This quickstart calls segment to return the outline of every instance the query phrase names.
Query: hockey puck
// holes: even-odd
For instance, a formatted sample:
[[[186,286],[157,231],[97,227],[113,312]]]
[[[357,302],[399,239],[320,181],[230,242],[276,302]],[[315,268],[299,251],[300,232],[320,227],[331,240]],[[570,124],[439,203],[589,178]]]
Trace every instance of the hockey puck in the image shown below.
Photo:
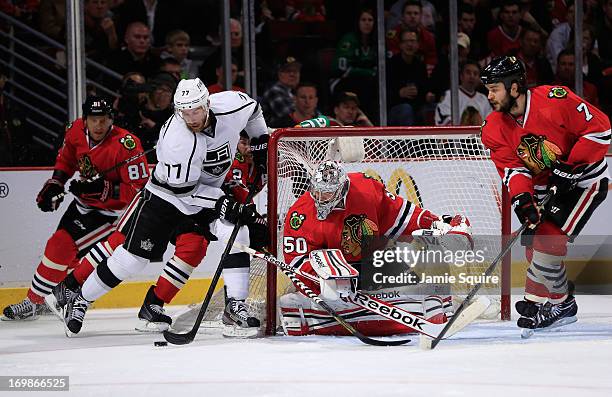
[[[166,341],[155,341],[154,344],[155,347],[163,347],[168,345],[168,342]]]

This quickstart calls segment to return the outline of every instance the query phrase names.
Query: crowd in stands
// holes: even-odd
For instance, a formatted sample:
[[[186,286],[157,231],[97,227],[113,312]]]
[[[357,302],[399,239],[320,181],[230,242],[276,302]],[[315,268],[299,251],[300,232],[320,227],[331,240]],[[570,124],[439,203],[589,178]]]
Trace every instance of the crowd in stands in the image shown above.
[[[256,2],[256,57],[257,95],[270,128],[290,127],[310,118],[325,114],[342,125],[366,126],[379,124],[377,16],[375,0],[262,0]],[[116,92],[116,123],[131,130],[140,137],[146,148],[154,145],[161,125],[172,112],[172,94],[179,79],[199,76],[214,94],[225,89],[220,32],[220,2],[212,0],[83,0],[85,47],[88,57],[122,75],[122,81],[101,81]],[[462,124],[479,125],[491,110],[479,78],[480,70],[496,55],[514,55],[526,65],[528,86],[545,84],[562,85],[575,89],[574,28],[574,5],[572,0],[458,0],[459,104]],[[385,0],[387,124],[393,126],[450,124],[450,68],[448,0]],[[612,0],[584,0],[583,40],[584,98],[612,115]],[[66,1],[62,0],[0,0],[0,11],[19,19],[57,41],[65,42]],[[232,64],[232,90],[245,91],[245,81],[241,0],[232,0],[230,28]],[[0,95],[1,144],[27,145],[28,140],[19,135],[9,116],[20,112]],[[13,156],[1,163],[18,165],[28,161],[28,156]],[[7,80],[0,76],[0,94]]]

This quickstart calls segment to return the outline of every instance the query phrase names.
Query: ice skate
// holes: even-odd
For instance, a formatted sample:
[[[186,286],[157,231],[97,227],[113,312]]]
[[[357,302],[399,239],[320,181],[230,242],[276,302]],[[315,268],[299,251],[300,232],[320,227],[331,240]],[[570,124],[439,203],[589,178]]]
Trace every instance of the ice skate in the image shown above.
[[[65,311],[64,322],[66,327],[65,332],[67,337],[71,337],[79,333],[81,329],[87,309],[88,309],[92,302],[85,300],[80,292],[71,300],[66,304]]]
[[[25,298],[24,300],[18,303],[10,305],[4,308],[3,313],[4,317],[0,318],[4,321],[25,321],[35,320],[41,315],[50,313],[45,304],[37,304],[33,302],[28,298]]]
[[[52,293],[45,297],[45,302],[49,310],[50,310],[63,321],[64,317],[64,310],[68,302],[72,300],[77,294],[79,290],[72,290],[67,286],[65,281],[62,281],[52,289]]]
[[[232,298],[227,298],[225,310],[223,314],[222,321],[225,327],[222,335],[228,337],[249,338],[257,337],[259,333],[260,321],[248,313],[246,304],[243,300],[239,300]]]
[[[172,322],[172,318],[165,314],[165,309],[163,308],[164,302],[155,295],[154,290],[155,286],[151,286],[148,291],[142,306],[138,314],[138,318],[144,322],[135,328],[136,331],[143,332],[158,332],[160,333],[169,329]]]
[[[522,338],[528,338],[536,332],[546,331],[570,324],[577,321],[577,305],[574,297],[570,294],[564,302],[557,304],[553,304],[549,302],[542,304],[534,304],[525,309],[526,315],[522,315],[519,319],[517,323],[519,327],[523,328],[521,334]],[[529,316],[533,311],[535,306],[538,310],[534,315]],[[517,304],[517,312],[518,310],[518,302]]]

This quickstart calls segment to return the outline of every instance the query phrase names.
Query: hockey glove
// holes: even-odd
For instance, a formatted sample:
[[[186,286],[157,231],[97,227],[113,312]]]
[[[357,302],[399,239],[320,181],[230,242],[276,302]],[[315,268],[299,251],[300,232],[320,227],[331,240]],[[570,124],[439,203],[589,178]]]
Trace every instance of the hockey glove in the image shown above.
[[[258,217],[255,222],[254,222],[248,226],[249,235],[250,247],[251,248],[257,251],[261,251],[270,245],[270,239],[269,230],[268,226],[266,222],[263,218]]]
[[[263,174],[267,174],[267,161],[269,134],[264,134],[259,137],[251,138],[250,143],[250,147],[254,162],[255,166],[261,169]]]
[[[76,180],[71,181],[69,188],[69,191],[77,197],[88,200],[98,200],[101,202],[106,202],[111,196],[113,192],[113,183],[100,177],[99,177],[91,181],[87,180],[80,181]]]
[[[258,216],[252,207],[254,205],[239,204],[233,197],[225,195],[218,199],[215,205],[215,209],[219,218],[229,221],[231,223],[235,224],[239,221],[244,225],[251,225],[256,221]]]
[[[574,189],[583,173],[585,165],[575,166],[560,162],[555,162],[552,166],[551,173],[549,180],[549,189],[556,185],[558,193],[565,193]]]
[[[53,198],[63,193],[64,193],[64,183],[56,178],[51,178],[46,181],[41,190],[37,195],[36,202],[39,208],[44,212],[51,212],[56,210],[60,205],[63,200],[63,196],[54,201]]]
[[[523,192],[515,196],[512,200],[514,210],[518,218],[521,223],[527,223],[529,229],[534,229],[539,224],[541,220],[541,216],[540,211],[531,193],[527,192]]]
[[[195,214],[189,216],[190,220],[182,222],[176,227],[175,232],[176,235],[193,232],[205,237],[210,242],[219,240],[210,230],[210,223],[214,221],[216,218],[214,210],[206,208]]]

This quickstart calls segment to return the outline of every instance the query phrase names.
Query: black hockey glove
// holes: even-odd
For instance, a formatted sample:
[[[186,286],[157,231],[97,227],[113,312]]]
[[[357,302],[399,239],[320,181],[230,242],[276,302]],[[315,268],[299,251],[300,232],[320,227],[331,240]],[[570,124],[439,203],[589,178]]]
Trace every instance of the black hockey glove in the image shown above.
[[[261,251],[270,245],[270,235],[268,226],[266,220],[260,217],[257,217],[256,221],[248,226],[249,235],[250,247],[251,248],[257,251]]]
[[[578,180],[583,174],[585,165],[575,166],[560,162],[554,162],[551,170],[551,174],[549,178],[549,189],[556,185],[557,189],[557,193],[565,193],[571,191],[576,187]]]
[[[105,202],[112,196],[114,189],[112,182],[99,177],[92,181],[86,180],[82,181],[76,180],[71,181],[69,188],[69,191],[77,197],[84,199],[94,200],[98,200],[101,202]]]
[[[239,218],[242,225],[252,225],[257,219],[258,215],[252,207],[255,207],[252,205],[246,205],[238,203],[233,197],[225,195],[218,199],[215,205],[215,209],[219,218],[229,221],[231,223],[236,224]]]
[[[53,198],[59,195],[64,193],[64,182],[55,178],[51,178],[46,181],[41,190],[38,194],[36,198],[36,202],[39,208],[44,212],[51,212],[56,210],[60,205],[63,200],[63,195],[56,200],[53,200]]]
[[[177,225],[174,234],[179,235],[187,233],[196,233],[206,238],[210,242],[219,240],[210,230],[210,223],[216,219],[216,214],[214,210],[206,208],[195,214],[189,216],[190,219],[182,222]]]
[[[541,219],[541,215],[534,198],[531,193],[527,192],[523,192],[515,196],[512,200],[514,210],[518,218],[521,223],[527,223],[529,229],[534,229],[540,223]]]
[[[250,147],[254,162],[255,166],[260,168],[263,174],[267,174],[267,161],[269,134],[264,134],[259,137],[251,138],[250,143]]]

